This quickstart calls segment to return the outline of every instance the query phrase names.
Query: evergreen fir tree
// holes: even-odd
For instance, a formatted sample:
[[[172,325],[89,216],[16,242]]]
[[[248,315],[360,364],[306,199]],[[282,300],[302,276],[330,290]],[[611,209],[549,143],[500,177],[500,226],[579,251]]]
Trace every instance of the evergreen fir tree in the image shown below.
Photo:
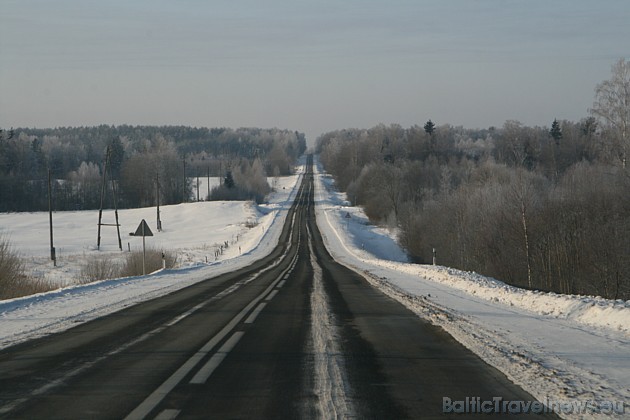
[[[562,137],[562,131],[559,123],[556,118],[554,119],[549,133],[556,143],[558,145],[560,140]]]
[[[235,184],[231,171],[227,171],[226,175],[224,179],[224,184],[226,188],[231,189],[235,187]]]
[[[110,167],[114,178],[119,178],[122,165],[124,158],[125,150],[119,135],[112,140],[110,147]]]

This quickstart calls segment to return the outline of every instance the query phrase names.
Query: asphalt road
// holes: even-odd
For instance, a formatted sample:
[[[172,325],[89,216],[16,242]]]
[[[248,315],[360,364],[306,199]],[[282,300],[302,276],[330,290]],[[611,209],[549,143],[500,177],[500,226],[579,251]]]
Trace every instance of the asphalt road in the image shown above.
[[[451,338],[448,334],[424,321],[387,296],[372,288],[360,275],[336,263],[326,251],[315,221],[312,171],[308,170],[289,214],[278,247],[270,256],[240,271],[214,278],[167,296],[138,305],[60,333],[9,348],[0,352],[0,418],[92,419],[107,418],[133,419],[150,418],[427,418],[438,417],[471,418],[470,414],[443,413],[443,399],[481,401],[535,401],[532,397]]]

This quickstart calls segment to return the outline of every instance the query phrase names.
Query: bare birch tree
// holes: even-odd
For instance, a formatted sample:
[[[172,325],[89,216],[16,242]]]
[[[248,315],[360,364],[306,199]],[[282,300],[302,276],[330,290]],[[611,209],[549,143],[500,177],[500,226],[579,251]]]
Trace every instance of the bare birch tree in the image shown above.
[[[595,100],[590,111],[593,115],[600,118],[610,130],[612,137],[613,152],[618,156],[624,168],[626,167],[628,155],[630,150],[630,63],[621,58],[612,67],[612,75],[611,79],[604,81],[596,86],[595,91]]]

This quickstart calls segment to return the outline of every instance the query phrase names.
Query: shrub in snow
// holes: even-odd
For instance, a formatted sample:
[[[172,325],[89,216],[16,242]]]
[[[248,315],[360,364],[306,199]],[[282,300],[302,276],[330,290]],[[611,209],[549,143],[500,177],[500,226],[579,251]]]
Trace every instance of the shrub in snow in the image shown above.
[[[143,251],[136,251],[127,255],[127,258],[121,270],[121,275],[122,277],[143,275]],[[146,249],[145,269],[147,274],[158,270],[162,268],[162,259],[163,251],[152,249]],[[177,261],[177,256],[169,251],[164,251],[164,254],[167,268],[171,268],[174,267]]]
[[[51,290],[52,286],[41,280],[29,278],[25,275],[22,263],[18,255],[12,251],[9,242],[4,238],[0,237],[0,299],[7,299],[24,296]]]

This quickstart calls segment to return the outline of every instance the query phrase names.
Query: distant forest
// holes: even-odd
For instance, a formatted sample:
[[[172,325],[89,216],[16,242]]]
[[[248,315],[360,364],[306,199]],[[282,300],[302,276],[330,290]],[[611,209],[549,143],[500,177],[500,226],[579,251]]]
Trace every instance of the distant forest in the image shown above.
[[[527,127],[517,121],[508,121],[501,127],[476,130],[437,124],[429,120],[422,126],[403,127],[381,125],[367,130],[351,129],[325,133],[317,140],[317,151],[326,170],[333,175],[340,190],[346,192],[352,203],[363,206],[369,218],[375,223],[386,224],[397,231],[400,242],[415,262],[432,263],[434,248],[438,264],[481,273],[521,287],[571,294],[599,295],[611,299],[630,299],[630,135],[630,63],[621,58],[612,67],[611,78],[597,85],[591,115],[578,122],[552,120],[549,127]]]
[[[518,286],[572,294],[593,294],[615,299],[630,299],[630,174],[608,131],[599,126],[595,118],[589,117],[579,122],[553,121],[551,128],[525,126],[516,121],[508,121],[500,128],[474,130],[446,125],[437,126],[432,121],[405,129],[397,125],[382,125],[369,129],[350,129],[326,133],[317,140],[317,151],[326,170],[333,175],[340,190],[345,191],[353,204],[362,206],[371,220],[397,230],[400,242],[416,262],[431,264],[435,248],[438,264],[489,275]]]
[[[105,207],[113,208],[113,188],[117,193],[117,207],[124,208],[151,206],[156,205],[159,184],[160,204],[173,204],[188,200],[191,195],[190,177],[205,176],[229,178],[228,187],[222,186],[212,193],[223,199],[249,199],[262,200],[269,189],[265,176],[278,176],[291,174],[296,159],[306,151],[305,134],[288,130],[249,128],[197,128],[181,126],[114,126],[103,125],[95,127],[74,127],[47,129],[12,128],[0,131],[0,212],[48,210],[48,172],[51,176],[53,206],[54,210],[99,209],[102,177],[108,149],[109,159]]]

